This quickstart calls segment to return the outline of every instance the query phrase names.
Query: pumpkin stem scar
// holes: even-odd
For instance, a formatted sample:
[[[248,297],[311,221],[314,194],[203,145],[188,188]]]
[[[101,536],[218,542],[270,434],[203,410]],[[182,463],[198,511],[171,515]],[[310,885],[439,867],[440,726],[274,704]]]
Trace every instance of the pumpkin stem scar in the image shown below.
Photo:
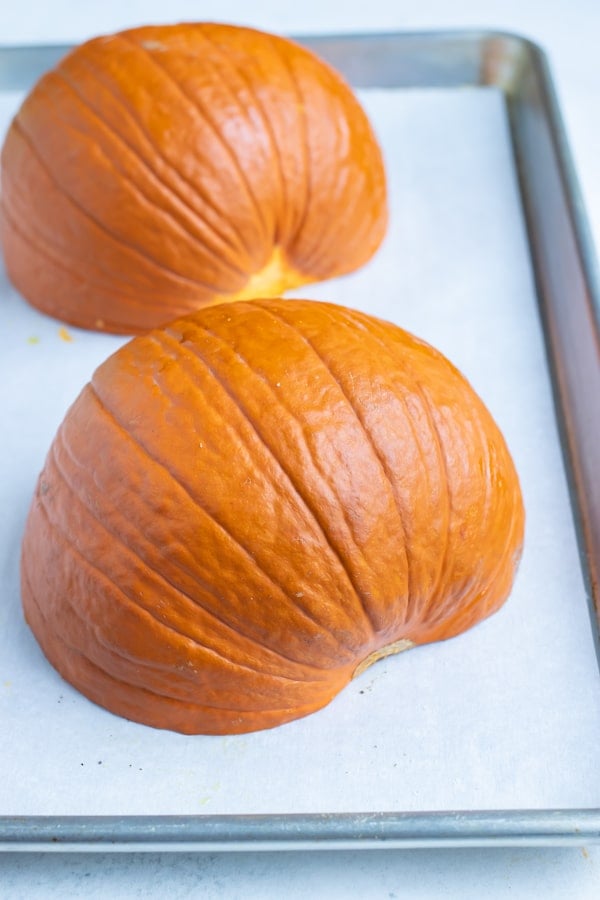
[[[415,646],[414,642],[408,639],[400,639],[376,650],[369,654],[356,668],[352,676],[352,679],[356,678],[361,674],[369,667],[380,659],[384,658],[390,655],[396,654],[409,649]]]

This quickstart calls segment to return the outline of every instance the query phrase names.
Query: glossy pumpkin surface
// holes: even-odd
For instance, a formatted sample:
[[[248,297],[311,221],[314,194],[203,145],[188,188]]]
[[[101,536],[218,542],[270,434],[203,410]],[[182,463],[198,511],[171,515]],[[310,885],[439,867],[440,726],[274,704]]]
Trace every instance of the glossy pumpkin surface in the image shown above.
[[[453,637],[498,609],[510,591],[523,540],[524,515],[518,478],[502,435],[471,386],[439,352],[395,326],[343,307],[306,301],[269,299],[211,307],[132,341],[101,365],[67,414],[47,458],[27,522],[21,559],[25,615],[47,657],[63,676],[94,701],[132,720],[189,733],[233,733],[271,727],[313,712],[328,703],[353,676],[376,658],[411,646]]]
[[[290,288],[352,271],[370,259],[382,240],[387,222],[385,174],[381,154],[365,112],[340,76],[311,53],[288,40],[246,28],[213,24],[185,24],[174,26],[148,26],[89,41],[73,51],[35,85],[11,124],[2,152],[1,239],[7,272],[14,285],[36,308],[78,326],[120,333],[139,333],[217,301],[279,295]]]

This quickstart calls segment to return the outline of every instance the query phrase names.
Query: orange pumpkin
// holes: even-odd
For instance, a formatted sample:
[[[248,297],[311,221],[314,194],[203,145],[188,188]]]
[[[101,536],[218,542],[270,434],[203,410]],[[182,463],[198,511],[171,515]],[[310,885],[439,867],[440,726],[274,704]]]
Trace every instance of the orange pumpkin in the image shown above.
[[[62,675],[96,703],[135,721],[188,733],[235,733],[270,727],[313,712],[328,703],[352,677],[376,659],[410,646],[452,637],[497,610],[510,591],[522,544],[524,515],[518,479],[502,435],[472,387],[440,353],[392,324],[326,303],[272,299],[211,307],[128,343],[99,367],[68,413],[49,452],[26,525],[22,558],[24,613],[46,655]]]
[[[10,128],[2,152],[1,238],[7,271],[14,285],[33,305],[55,317],[86,328],[122,333],[139,333],[215,302],[281,294],[290,288],[352,271],[370,259],[382,240],[387,222],[385,177],[381,154],[365,113],[341,77],[311,53],[288,40],[245,28],[212,24],[139,28],[84,43],[41,79],[23,103]]]

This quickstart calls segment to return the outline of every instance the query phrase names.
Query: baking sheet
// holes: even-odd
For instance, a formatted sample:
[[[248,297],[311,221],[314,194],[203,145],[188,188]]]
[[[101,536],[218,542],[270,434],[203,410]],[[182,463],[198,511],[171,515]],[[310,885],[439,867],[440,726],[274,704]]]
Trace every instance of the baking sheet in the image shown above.
[[[22,619],[19,602],[18,563],[20,537],[38,471],[61,417],[97,364],[124,341],[67,328],[29,308],[3,278],[0,397],[4,411],[0,533],[0,815],[268,814],[273,813],[576,808],[600,806],[600,682],[556,425],[503,100],[496,88],[442,91],[368,91],[360,94],[383,144],[390,179],[392,227],[385,244],[370,266],[352,276],[298,293],[355,307],[397,322],[440,348],[462,369],[489,406],[505,434],[521,477],[528,517],[525,552],[514,591],[503,610],[463,636],[383,660],[356,680],[325,710],[275,730],[233,737],[186,737],[126,722],[93,705],[66,684],[47,664]],[[4,125],[19,101],[17,95],[2,95],[0,114]]]

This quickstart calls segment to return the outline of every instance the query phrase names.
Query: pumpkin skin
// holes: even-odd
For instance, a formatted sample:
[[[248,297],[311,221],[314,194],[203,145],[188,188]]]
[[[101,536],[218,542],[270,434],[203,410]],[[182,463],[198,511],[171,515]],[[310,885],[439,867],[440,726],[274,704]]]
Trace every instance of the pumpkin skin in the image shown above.
[[[237,733],[272,727],[322,708],[367,664],[386,654],[458,634],[498,609],[509,593],[522,547],[524,516],[518,479],[505,442],[487,409],[461,374],[436,350],[393,325],[339,306],[302,300],[268,299],[211,307],[128,343],[100,366],[65,417],[50,450],[27,521],[22,551],[22,587],[25,616],[48,659],[68,681],[97,703],[131,720],[188,733]]]
[[[380,149],[362,107],[340,76],[310,52],[288,40],[246,28],[204,23],[139,28],[92,40],[74,50],[38,82],[24,102],[8,131],[1,158],[0,234],[8,276],[23,296],[40,310],[79,327],[125,334],[139,333],[210,304],[230,300],[279,295],[302,284],[338,276],[362,266],[377,249],[385,233],[387,221],[385,173]]]

